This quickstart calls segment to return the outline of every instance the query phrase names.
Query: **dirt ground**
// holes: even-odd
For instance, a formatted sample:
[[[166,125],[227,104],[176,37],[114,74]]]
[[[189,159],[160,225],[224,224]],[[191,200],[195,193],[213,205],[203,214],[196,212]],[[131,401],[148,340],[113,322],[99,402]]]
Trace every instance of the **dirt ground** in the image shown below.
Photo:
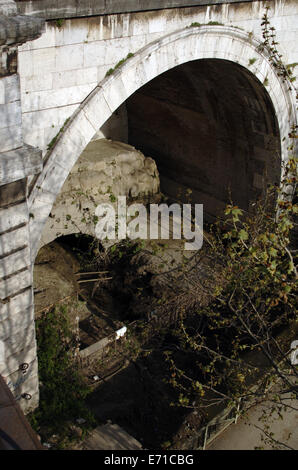
[[[172,276],[176,276],[177,252],[181,254],[180,246],[165,247],[160,243],[135,252],[135,248],[126,252],[120,247],[108,263],[82,266],[82,261],[66,246],[62,245],[56,241],[42,248],[37,257],[34,274],[36,311],[38,315],[55,305],[66,304],[69,317],[73,325],[77,324],[79,318],[81,350],[113,332],[121,326],[135,320],[146,320],[158,305],[158,299],[172,291]],[[168,372],[163,352],[168,345],[162,342],[166,339],[158,335],[148,347],[146,352],[146,345],[132,349],[132,345],[120,348],[104,363],[99,360],[84,368],[81,372],[95,389],[87,402],[100,424],[104,424],[109,420],[119,425],[132,436],[142,443],[144,448],[180,448],[192,431],[200,429],[202,418],[170,403],[177,402],[177,396],[165,379]],[[88,278],[78,272],[108,271],[108,281],[97,283],[80,283],[79,280]],[[104,379],[98,384],[93,384],[91,376],[98,375]],[[170,274],[158,275],[169,270]],[[89,278],[97,276],[92,274]]]

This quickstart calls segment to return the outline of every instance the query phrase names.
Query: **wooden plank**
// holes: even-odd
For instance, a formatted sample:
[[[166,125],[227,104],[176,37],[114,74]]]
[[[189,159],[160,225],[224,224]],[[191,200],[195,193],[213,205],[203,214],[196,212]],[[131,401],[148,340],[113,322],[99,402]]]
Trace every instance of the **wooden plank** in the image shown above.
[[[105,278],[89,279],[83,280],[79,280],[76,282],[80,283],[93,282],[98,282],[108,280],[114,279],[111,277],[107,277]]]

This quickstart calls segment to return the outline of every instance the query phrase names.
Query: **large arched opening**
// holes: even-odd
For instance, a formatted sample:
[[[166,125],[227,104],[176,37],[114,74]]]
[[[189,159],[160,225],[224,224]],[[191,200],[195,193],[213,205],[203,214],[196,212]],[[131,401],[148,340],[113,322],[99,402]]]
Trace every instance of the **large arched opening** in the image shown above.
[[[224,117],[220,118],[221,107],[217,108],[214,97],[210,93],[207,117],[217,116],[218,121],[226,119],[222,129],[226,128],[229,136],[233,128],[243,135],[246,142],[244,152],[251,152],[249,144],[256,143],[257,130],[264,115],[264,107],[275,111],[276,121],[268,112],[264,123],[265,137],[272,133],[277,137],[277,122],[279,130],[282,160],[287,158],[288,137],[291,127],[296,121],[294,93],[289,89],[289,85],[279,77],[269,59],[266,50],[260,51],[260,42],[246,33],[233,27],[209,26],[190,27],[169,35],[150,44],[128,59],[104,79],[84,101],[65,126],[55,144],[46,155],[44,169],[36,181],[29,197],[30,217],[30,234],[33,258],[37,252],[42,231],[56,198],[73,166],[94,135],[126,100],[152,80],[180,65],[195,61],[209,68],[210,81],[218,80],[218,95],[222,104],[221,88],[227,89],[230,82],[228,78],[228,64],[222,65],[200,62],[201,59],[214,59],[232,62],[235,71],[240,65],[245,69],[250,69],[255,81],[251,80],[248,70],[235,72],[233,80],[241,87],[241,82],[248,86],[248,92],[238,96],[236,110],[227,120],[227,112],[234,109],[233,102],[225,105]],[[249,183],[258,190],[263,183],[259,178],[261,169],[251,167],[243,172],[240,164],[240,174],[249,174]],[[246,100],[251,122],[246,124],[242,117],[242,123],[237,121]],[[219,70],[223,71],[226,66],[224,82],[214,76]],[[232,187],[241,198],[241,183],[235,182]],[[255,88],[257,81],[265,86],[272,104],[270,105],[263,87]],[[214,148],[214,143],[210,141],[212,133],[210,127],[208,135],[209,148]],[[233,139],[234,153],[241,142]],[[243,203],[247,205],[249,197],[245,197]],[[247,139],[247,134],[254,134],[253,138]],[[186,65],[189,71],[194,64]],[[210,180],[209,186],[214,185],[214,180]],[[234,164],[233,175],[238,168]],[[229,97],[234,97],[230,88]],[[130,127],[132,132],[133,125],[131,120]],[[256,111],[258,116],[253,116]]]
[[[281,166],[280,155],[280,140],[278,124],[273,106],[265,87],[245,68],[229,61],[214,59],[203,59],[178,66],[154,79],[133,94],[126,102],[128,121],[128,142],[156,161],[160,174],[162,191],[175,199],[179,193],[183,195],[189,188],[192,192],[192,202],[204,204],[204,217],[211,220],[220,215],[231,198],[235,204],[245,210],[260,196],[269,182],[278,184]]]

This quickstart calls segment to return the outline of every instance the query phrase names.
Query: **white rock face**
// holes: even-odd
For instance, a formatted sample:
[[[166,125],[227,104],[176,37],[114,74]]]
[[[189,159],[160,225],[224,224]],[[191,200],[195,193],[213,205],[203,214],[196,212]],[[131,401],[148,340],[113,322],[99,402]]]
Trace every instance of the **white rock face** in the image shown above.
[[[133,147],[124,143],[101,139],[90,143],[77,162],[62,189],[62,198],[65,193],[76,191],[82,191],[93,195],[96,201],[100,202],[112,193],[116,196],[121,195],[129,196],[134,198],[142,195],[155,194],[159,188],[159,181],[157,168],[153,159],[144,157],[144,155]]]
[[[44,229],[40,246],[44,245],[61,236],[80,232],[94,236],[95,220],[95,208],[101,203],[116,203],[117,196],[125,196],[129,199],[145,200],[159,193],[159,187],[160,183],[158,171],[154,160],[144,155],[133,147],[124,143],[101,139],[90,143],[77,161],[63,186]]]
[[[13,15],[17,13],[17,7],[14,0],[0,0],[0,14],[8,16]]]

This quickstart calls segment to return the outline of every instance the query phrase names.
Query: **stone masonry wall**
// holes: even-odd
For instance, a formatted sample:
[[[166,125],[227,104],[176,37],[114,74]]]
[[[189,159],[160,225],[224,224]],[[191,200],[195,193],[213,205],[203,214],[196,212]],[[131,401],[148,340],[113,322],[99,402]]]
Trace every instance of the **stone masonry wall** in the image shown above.
[[[45,155],[48,146],[65,122],[74,112],[82,101],[105,76],[108,70],[112,68],[129,53],[135,53],[147,44],[172,32],[196,22],[203,24],[211,21],[236,26],[261,38],[261,20],[266,2],[259,1],[214,5],[120,14],[101,16],[48,21],[45,32],[39,39],[22,45],[19,49],[19,70],[21,78],[21,91],[24,139],[26,143],[40,148]],[[279,48],[287,64],[298,62],[297,40],[298,28],[298,8],[296,0],[272,0],[269,20],[276,29],[277,39],[280,44]],[[298,66],[294,71],[298,73]]]
[[[38,384],[32,282],[32,269],[28,223],[29,223],[29,213],[27,203],[27,177],[41,171],[41,151],[23,144],[19,75],[17,71],[17,46],[27,40],[40,36],[43,21],[36,18],[32,19],[17,15],[16,5],[10,0],[0,0],[0,42],[1,56],[0,79],[0,136],[1,140],[0,153],[0,373],[25,412],[35,407],[38,402]]]
[[[0,159],[0,372],[26,412],[38,404],[38,383],[32,285],[33,247],[34,232],[29,237],[28,224],[35,212],[36,225],[30,224],[38,231],[48,216],[54,196],[47,189],[47,184],[51,182],[58,187],[70,171],[70,161],[75,163],[77,156],[73,151],[78,140],[81,154],[81,141],[86,146],[99,127],[104,135],[119,123],[125,127],[125,110],[120,113],[120,118],[103,130],[104,119],[97,118],[100,108],[93,113],[93,105],[97,98],[104,100],[98,89],[84,112],[78,113],[71,122],[68,131],[72,138],[66,147],[57,145],[54,156],[64,147],[64,153],[57,157],[67,159],[57,173],[55,159],[52,166],[53,174],[41,181],[43,192],[42,199],[36,198],[29,211],[27,201],[29,180],[42,171],[41,151],[44,156],[51,143],[66,121],[112,68],[129,53],[135,53],[155,40],[159,40],[160,51],[165,50],[164,56],[160,55],[156,67],[162,69],[163,62],[175,66],[170,49],[164,37],[195,22],[207,24],[211,21],[241,28],[261,39],[261,20],[267,1],[249,1],[141,12],[112,14],[85,18],[56,19],[48,22],[42,35],[43,21],[37,18],[18,15],[14,0],[0,0],[0,134],[1,138]],[[270,4],[271,23],[275,26],[280,50],[286,64],[298,63],[297,39],[298,21],[297,0],[272,0]],[[121,91],[106,82],[108,101],[106,107],[114,111],[130,96],[125,93],[125,99],[121,99]],[[179,43],[191,61],[189,45],[186,38]],[[133,77],[137,84],[142,74],[138,71]],[[216,44],[212,43],[212,49],[204,52],[214,54]],[[120,83],[121,73],[113,83]],[[109,86],[114,93],[113,97],[108,94]],[[278,100],[275,96],[275,105],[278,109]],[[72,133],[75,128],[78,138]],[[100,126],[94,126],[98,119]],[[39,231],[35,238],[39,240]],[[109,111],[104,115],[110,117]]]

